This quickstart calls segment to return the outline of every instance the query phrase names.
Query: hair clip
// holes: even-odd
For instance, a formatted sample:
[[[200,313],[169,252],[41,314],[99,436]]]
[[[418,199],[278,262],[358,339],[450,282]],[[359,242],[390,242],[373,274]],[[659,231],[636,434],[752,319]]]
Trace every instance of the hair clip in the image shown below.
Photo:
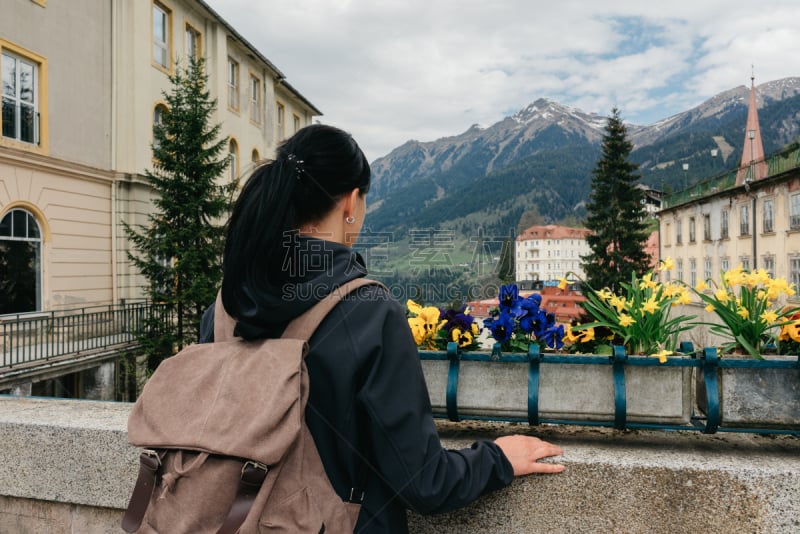
[[[296,157],[296,155],[292,153],[287,155],[287,160],[293,164],[295,168],[296,179],[300,181],[300,175],[306,171],[303,167],[304,161]]]

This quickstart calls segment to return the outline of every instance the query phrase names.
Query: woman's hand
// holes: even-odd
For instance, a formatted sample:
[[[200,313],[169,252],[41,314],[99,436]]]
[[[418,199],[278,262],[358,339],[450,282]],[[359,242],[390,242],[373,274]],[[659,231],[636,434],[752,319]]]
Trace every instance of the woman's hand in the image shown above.
[[[508,459],[513,467],[515,477],[534,473],[547,474],[561,473],[565,469],[562,464],[538,463],[543,458],[562,455],[563,451],[560,447],[531,436],[517,435],[499,437],[494,441],[501,449]]]

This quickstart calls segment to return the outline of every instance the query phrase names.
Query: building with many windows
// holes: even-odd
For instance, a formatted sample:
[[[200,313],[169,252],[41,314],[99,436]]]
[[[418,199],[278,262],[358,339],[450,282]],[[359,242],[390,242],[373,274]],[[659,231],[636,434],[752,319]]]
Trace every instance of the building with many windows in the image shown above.
[[[571,272],[582,279],[585,277],[581,264],[581,256],[589,255],[590,251],[586,237],[591,231],[587,229],[553,225],[532,226],[523,231],[516,239],[516,246],[515,269],[517,281],[551,281],[565,277]]]
[[[282,72],[202,0],[72,0],[65,2],[38,0],[7,0],[0,18],[0,72],[2,76],[2,135],[0,139],[0,314],[110,303],[141,296],[142,281],[126,259],[130,245],[122,229],[123,223],[144,223],[152,209],[152,194],[143,172],[152,166],[153,128],[166,108],[161,94],[170,87],[168,76],[192,54],[205,58],[211,96],[218,101],[214,123],[221,123],[231,161],[229,174],[219,179],[230,180],[248,173],[254,162],[272,156],[278,143],[322,113],[286,81]]]
[[[751,83],[750,102],[741,164],[738,169],[715,177],[669,197],[660,213],[661,257],[672,257],[675,262],[675,271],[662,273],[663,277],[678,278],[694,286],[698,281],[712,278],[719,281],[720,273],[741,264],[744,269],[764,268],[773,276],[783,277],[800,287],[800,150],[796,147],[790,147],[768,158],[764,158],[757,112],[755,88]]]

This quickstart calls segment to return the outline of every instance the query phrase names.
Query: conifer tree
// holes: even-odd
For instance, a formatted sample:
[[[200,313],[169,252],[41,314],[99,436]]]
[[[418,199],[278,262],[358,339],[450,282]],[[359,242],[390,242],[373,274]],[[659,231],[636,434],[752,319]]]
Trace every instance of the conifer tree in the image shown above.
[[[185,69],[179,68],[170,76],[171,88],[163,93],[167,106],[160,123],[154,126],[153,160],[155,168],[144,173],[156,194],[154,201],[156,211],[149,216],[147,225],[124,226],[136,252],[128,252],[129,258],[148,281],[147,296],[155,303],[163,304],[158,315],[152,315],[147,333],[140,337],[151,368],[178,349],[197,340],[199,322],[205,308],[214,301],[221,279],[221,259],[224,234],[223,222],[229,210],[235,183],[221,184],[220,178],[229,163],[228,158],[222,156],[227,141],[219,139],[220,125],[210,125],[217,101],[210,98],[203,60],[192,58]]]
[[[587,207],[586,227],[592,231],[587,240],[591,250],[590,254],[582,257],[588,284],[595,289],[608,288],[614,292],[620,289],[620,282],[629,282],[632,270],[640,276],[649,269],[649,258],[645,251],[647,232],[642,190],[635,186],[641,175],[637,174],[638,165],[628,161],[633,145],[627,138],[627,133],[618,109],[614,108],[606,124],[601,156],[593,172],[592,189]]]
[[[504,241],[502,246],[498,268],[498,278],[502,284],[508,284],[516,282],[515,281],[514,249],[511,234]]]

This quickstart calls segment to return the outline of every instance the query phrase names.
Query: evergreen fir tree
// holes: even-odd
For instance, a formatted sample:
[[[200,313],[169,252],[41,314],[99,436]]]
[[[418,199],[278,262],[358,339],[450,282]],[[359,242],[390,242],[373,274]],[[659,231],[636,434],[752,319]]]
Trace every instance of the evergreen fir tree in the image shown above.
[[[192,58],[185,69],[178,68],[170,78],[171,88],[163,93],[167,106],[162,122],[154,127],[153,159],[155,168],[144,173],[156,193],[154,213],[149,216],[149,224],[132,227],[126,224],[125,229],[136,253],[127,253],[130,259],[148,281],[147,294],[150,301],[164,305],[150,319],[146,334],[140,338],[152,368],[177,349],[197,341],[199,322],[205,308],[214,301],[221,279],[221,261],[224,233],[223,222],[229,210],[235,183],[221,184],[220,178],[229,163],[228,157],[221,157],[226,145],[225,139],[219,139],[220,125],[211,125],[210,121],[216,107],[216,100],[210,98],[203,60]]]
[[[510,284],[515,282],[514,248],[511,236],[508,236],[504,241],[502,246],[498,268],[498,278],[502,284]]]
[[[586,227],[592,231],[587,240],[591,250],[590,254],[582,257],[589,285],[596,289],[608,287],[613,293],[620,289],[620,282],[630,281],[632,270],[640,276],[649,269],[649,258],[645,251],[645,246],[648,235],[643,201],[643,191],[635,186],[640,177],[637,171],[638,165],[630,162],[629,157],[634,145],[627,139],[626,130],[618,109],[614,108],[605,128],[601,157],[593,171],[592,190],[587,208]]]

